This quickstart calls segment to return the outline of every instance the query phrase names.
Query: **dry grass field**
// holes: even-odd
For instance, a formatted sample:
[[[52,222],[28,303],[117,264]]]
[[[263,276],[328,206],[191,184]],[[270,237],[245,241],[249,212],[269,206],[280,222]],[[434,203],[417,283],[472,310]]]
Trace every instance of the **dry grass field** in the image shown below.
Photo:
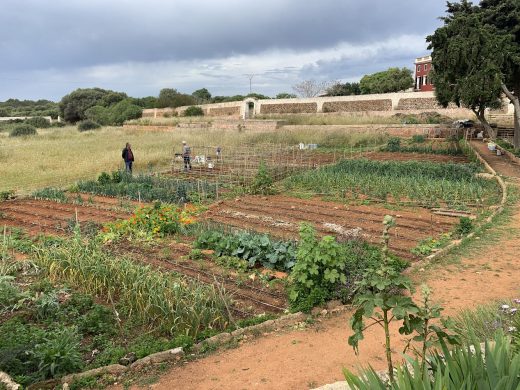
[[[224,148],[231,148],[238,145],[267,143],[296,144],[300,142],[318,144],[337,147],[365,144],[375,144],[383,142],[384,136],[363,134],[346,134],[336,131],[321,132],[317,134],[314,130],[300,131],[285,131],[265,133],[198,129],[179,129],[172,132],[163,132],[131,130],[120,127],[109,127],[94,131],[80,132],[74,126],[57,129],[38,130],[39,135],[30,137],[8,137],[8,133],[0,133],[0,191],[12,190],[24,194],[45,186],[67,186],[79,179],[95,178],[100,172],[117,170],[123,166],[121,152],[126,142],[131,142],[135,156],[134,172],[138,173],[168,169],[174,150],[180,152],[182,139],[193,145],[220,146]]]

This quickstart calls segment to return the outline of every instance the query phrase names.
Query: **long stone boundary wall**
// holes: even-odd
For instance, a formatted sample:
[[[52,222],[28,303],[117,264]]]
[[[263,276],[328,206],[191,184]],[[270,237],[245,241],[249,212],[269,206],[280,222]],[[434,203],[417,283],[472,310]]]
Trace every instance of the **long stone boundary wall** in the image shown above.
[[[344,101],[324,102],[322,108],[323,112],[355,112],[378,111],[392,111],[392,100],[388,99],[377,99],[379,100],[357,101]]]
[[[294,103],[288,104],[284,103],[264,104],[260,106],[260,114],[288,114],[311,113],[317,113],[318,108],[317,103],[311,102],[307,103]]]
[[[414,113],[428,111],[435,111],[441,114],[455,118],[470,118],[474,116],[471,110],[457,107],[452,104],[446,108],[439,106],[435,97],[435,92],[404,92],[400,93],[347,96],[283,99],[264,99],[260,100],[249,98],[242,101],[199,105],[206,115],[214,117],[226,117],[230,119],[250,119],[258,115],[303,114],[336,113],[376,113],[390,116],[397,113]],[[188,106],[173,109],[169,108],[163,109],[143,109],[143,117],[160,117],[172,115],[182,115]],[[501,113],[509,115],[513,113],[513,105],[505,103]]]

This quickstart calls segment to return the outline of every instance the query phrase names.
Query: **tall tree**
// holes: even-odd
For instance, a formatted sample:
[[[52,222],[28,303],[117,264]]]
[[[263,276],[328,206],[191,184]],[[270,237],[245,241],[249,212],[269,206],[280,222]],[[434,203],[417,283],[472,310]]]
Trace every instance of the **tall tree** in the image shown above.
[[[360,84],[355,82],[348,82],[344,83],[336,82],[326,90],[328,96],[339,96],[360,95],[361,93]]]
[[[395,67],[384,71],[364,76],[360,81],[359,86],[362,94],[374,94],[396,92],[403,91],[412,87],[414,83],[411,70],[407,68],[400,69]]]
[[[202,88],[197,90],[192,93],[192,96],[196,99],[197,103],[197,104],[201,104],[208,103],[211,99],[211,94],[206,88]]]
[[[444,25],[427,38],[430,50],[432,50],[433,76],[439,103],[445,106],[450,102],[470,108],[487,130],[491,138],[496,138],[496,130],[490,127],[485,117],[485,109],[490,108],[497,108],[501,106],[501,97],[504,92],[515,106],[515,148],[520,148],[520,106],[517,101],[520,90],[518,83],[520,53],[518,37],[518,26],[513,26],[514,20],[519,21],[520,5],[519,0],[484,0],[477,6],[466,0],[456,3],[447,2],[447,16],[442,18]],[[508,5],[514,17],[502,15],[504,5]]]

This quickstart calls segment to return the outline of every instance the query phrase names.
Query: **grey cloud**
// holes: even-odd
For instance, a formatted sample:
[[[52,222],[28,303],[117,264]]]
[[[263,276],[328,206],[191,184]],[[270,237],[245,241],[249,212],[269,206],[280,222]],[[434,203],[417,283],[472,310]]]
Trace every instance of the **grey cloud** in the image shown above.
[[[0,44],[4,54],[0,70],[88,66],[129,61],[153,62],[158,61],[205,59],[228,56],[234,54],[249,54],[271,48],[301,50],[332,46],[343,41],[359,44],[405,33],[424,34],[430,32],[443,8],[443,1],[385,0],[360,1],[356,0],[328,0],[303,2],[295,0],[270,0],[247,2],[234,0],[218,1],[209,0],[147,1],[113,0],[109,1],[63,0],[46,1],[36,0],[4,0],[0,17]]]

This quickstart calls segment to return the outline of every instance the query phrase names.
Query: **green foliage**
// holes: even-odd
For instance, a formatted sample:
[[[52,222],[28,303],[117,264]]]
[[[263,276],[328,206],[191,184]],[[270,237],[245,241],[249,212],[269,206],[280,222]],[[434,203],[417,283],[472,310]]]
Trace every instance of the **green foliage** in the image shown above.
[[[102,173],[97,181],[81,181],[76,184],[79,191],[102,195],[126,198],[148,202],[159,201],[167,203],[177,203],[196,202],[206,199],[211,199],[215,197],[216,191],[216,185],[208,182],[198,181],[181,180],[158,176],[144,175],[131,175],[123,173],[112,174]]]
[[[36,344],[31,352],[34,358],[38,363],[38,370],[42,378],[54,378],[59,377],[65,374],[79,370],[83,364],[80,349],[80,337],[75,327],[61,328],[44,336],[42,342]]]
[[[110,241],[119,239],[124,237],[130,240],[137,240],[151,241],[156,238],[174,234],[182,231],[185,226],[194,223],[194,216],[197,212],[197,209],[186,208],[182,209],[168,205],[162,205],[159,201],[153,206],[146,206],[137,208],[132,216],[125,220],[107,223],[100,234],[101,238],[105,241]]]
[[[201,107],[197,106],[189,106],[184,112],[184,116],[203,116],[204,114],[203,110]]]
[[[273,180],[270,174],[264,161],[261,161],[259,166],[258,171],[250,187],[250,192],[253,194],[269,195],[274,193]]]
[[[351,83],[347,82],[343,84],[338,82],[326,89],[327,96],[341,96],[360,95],[361,91],[360,84],[355,82]]]
[[[18,126],[17,126],[11,131],[10,136],[11,137],[29,136],[33,135],[37,135],[37,131],[35,127],[31,125],[20,125]]]
[[[36,262],[46,269],[51,280],[59,281],[88,294],[117,300],[120,305],[126,309],[129,320],[149,326],[150,328],[176,335],[180,333],[195,336],[206,327],[221,329],[227,325],[227,318],[225,313],[226,299],[214,286],[203,285],[195,281],[187,280],[175,275],[158,271],[125,258],[112,257],[95,239],[85,242],[77,235],[71,239],[58,243],[51,247],[38,247],[36,251]]]
[[[31,195],[35,198],[40,199],[42,199],[53,200],[61,202],[65,202],[68,200],[64,191],[60,189],[52,187],[47,187],[36,191]]]
[[[33,126],[36,128],[48,128],[52,125],[51,124],[49,120],[41,116],[37,116],[26,119],[25,122],[27,124]]]
[[[165,88],[160,90],[159,96],[157,100],[157,108],[164,108],[169,107],[174,108],[182,106],[190,106],[196,104],[196,100],[193,96],[185,94],[180,93],[176,90],[171,88]]]
[[[92,309],[88,311],[78,319],[78,327],[81,333],[85,335],[112,334],[115,332],[116,319],[113,311],[106,307],[101,305],[93,305]]]
[[[207,103],[211,101],[211,94],[206,88],[202,88],[197,90],[192,93],[192,95],[196,100],[198,105],[199,104],[203,104]]]
[[[379,263],[381,258],[381,253],[378,249],[360,241],[353,240],[342,243],[338,243],[332,236],[325,236],[321,240],[317,240],[315,229],[309,224],[302,224],[300,228],[300,238],[296,255],[296,263],[290,275],[289,299],[293,310],[299,310],[308,311],[313,307],[333,298],[341,299],[345,303],[350,302],[353,297],[356,283],[362,276],[366,268]]]
[[[297,98],[297,95],[295,94],[288,93],[282,92],[284,93],[278,93],[275,98],[278,99],[286,99]]]
[[[245,232],[238,232],[229,234],[215,230],[206,230],[200,234],[194,244],[195,248],[207,249],[211,249],[215,251],[215,256],[219,257],[224,256],[230,256],[245,260],[248,262],[249,267],[254,267],[258,265],[268,268],[273,268],[285,271],[289,270],[294,266],[296,248],[294,242],[275,241],[265,234],[261,234]]]
[[[388,140],[386,148],[386,151],[395,152],[401,151],[400,150],[401,146],[400,141],[401,143],[401,139],[397,137],[393,137]]]
[[[446,233],[437,238],[427,237],[427,238],[420,240],[416,247],[412,248],[411,251],[414,254],[420,256],[427,256],[431,254],[435,251],[443,247],[448,244],[451,239],[451,234]]]
[[[60,111],[63,118],[68,122],[75,123],[81,120],[87,119],[85,113],[89,108],[100,105],[104,106],[108,103],[103,100],[105,96],[114,94],[114,91],[106,90],[99,88],[90,88],[82,89],[80,88],[63,97],[59,104]],[[108,100],[112,101],[112,97]]]
[[[363,159],[358,160],[345,160],[333,165],[291,176],[283,181],[286,190],[301,190],[312,191],[322,194],[335,194],[342,197],[349,191],[354,195],[362,194],[384,199],[389,195],[398,200],[403,198],[410,199],[423,204],[432,205],[444,202],[452,206],[462,205],[467,202],[481,201],[491,203],[497,200],[499,190],[494,182],[473,175],[480,170],[477,164],[432,163],[428,162],[408,161],[404,162],[396,161],[374,161]]]
[[[47,100],[42,99],[37,101],[27,100],[9,99],[4,102],[0,102],[0,116],[7,117],[7,116],[18,117],[50,116],[54,119],[58,118],[59,112],[57,103]]]
[[[24,296],[18,287],[14,283],[14,276],[0,275],[0,314],[6,313],[12,310],[19,300]]]
[[[101,125],[98,123],[88,119],[81,121],[78,124],[78,130],[82,132],[85,131],[93,130],[101,128]]]
[[[360,81],[359,86],[362,94],[372,94],[396,92],[403,91],[412,87],[414,82],[411,69],[406,68],[389,68],[388,70],[364,76]]]
[[[96,105],[87,109],[84,114],[86,119],[99,124],[102,126],[106,126],[111,124],[110,112],[108,108],[100,105]]]
[[[491,340],[496,331],[500,330],[511,337],[512,347],[516,352],[520,352],[520,299],[513,299],[515,300],[497,302],[472,308],[465,309],[459,313],[455,319],[455,327],[459,335],[467,342],[470,342],[474,336],[480,340]]]
[[[442,343],[442,352],[433,353],[427,363],[429,369],[422,369],[422,362],[420,358],[407,358],[410,368],[404,365],[397,368],[394,382],[389,384],[382,380],[372,368],[361,375],[357,376],[345,369],[344,373],[349,386],[353,389],[363,390],[382,389],[408,390],[459,389],[492,389],[515,390],[520,386],[520,354],[513,351],[507,338],[502,332],[497,332],[494,337],[494,343],[485,343],[484,349],[481,348],[479,339],[474,338],[465,346],[456,346],[450,350],[445,343]]]
[[[472,232],[474,228],[473,221],[468,217],[460,217],[459,222],[455,230],[456,234],[462,237],[467,235]]]
[[[424,135],[416,134],[415,133],[412,137],[412,142],[417,143],[424,143],[426,139]]]
[[[121,126],[127,120],[136,119],[141,117],[142,113],[142,108],[132,103],[128,98],[117,103],[109,108],[109,112],[108,114],[110,119],[109,122],[110,125],[114,125]]]
[[[511,64],[516,62],[516,69],[520,69],[518,60],[514,58],[514,52],[520,53],[520,46],[511,39],[510,32],[503,34],[493,24],[490,17],[483,12],[482,7],[476,6],[466,1],[459,3],[447,3],[447,16],[443,18],[444,25],[436,30],[434,34],[427,37],[432,54],[433,65],[434,69],[433,78],[436,88],[436,97],[441,105],[446,106],[451,102],[471,109],[483,124],[487,125],[484,113],[487,108],[497,108],[501,107],[502,82],[512,74]],[[486,126],[492,139],[497,135],[490,127]],[[495,10],[494,16],[503,10]],[[520,7],[517,3],[516,7],[517,13]]]

